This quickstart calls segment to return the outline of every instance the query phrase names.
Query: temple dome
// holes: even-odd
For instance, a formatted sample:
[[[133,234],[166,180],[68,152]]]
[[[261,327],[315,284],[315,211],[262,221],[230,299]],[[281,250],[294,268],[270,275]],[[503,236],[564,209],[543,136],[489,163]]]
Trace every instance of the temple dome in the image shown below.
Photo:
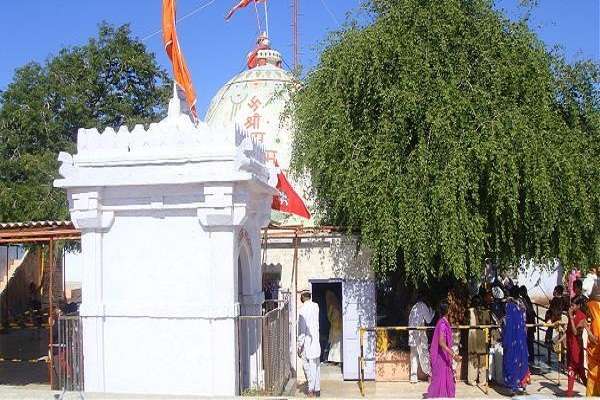
[[[282,61],[280,53],[272,49],[265,34],[258,38],[256,48],[247,55],[248,69],[235,76],[222,87],[213,98],[204,120],[216,129],[237,124],[263,144],[268,163],[277,160],[280,167],[286,171],[289,167],[291,155],[292,127],[291,123],[283,117],[287,103],[293,90],[301,84],[292,74],[281,67]],[[272,222],[281,225],[310,226],[314,225],[314,219],[308,220],[289,214],[272,211]],[[307,207],[311,209],[311,200],[308,196],[308,182],[298,182],[287,176],[291,183],[304,200]]]
[[[257,46],[248,56],[248,69],[235,76],[222,87],[213,98],[208,109],[205,120],[208,124],[217,127],[237,124],[264,144],[268,160],[272,161],[276,159],[281,167],[285,169],[289,167],[291,151],[291,130],[289,124],[281,119],[292,89],[297,86],[298,81],[292,74],[281,67],[281,56],[279,52],[271,49],[267,37],[262,35],[257,42]]]

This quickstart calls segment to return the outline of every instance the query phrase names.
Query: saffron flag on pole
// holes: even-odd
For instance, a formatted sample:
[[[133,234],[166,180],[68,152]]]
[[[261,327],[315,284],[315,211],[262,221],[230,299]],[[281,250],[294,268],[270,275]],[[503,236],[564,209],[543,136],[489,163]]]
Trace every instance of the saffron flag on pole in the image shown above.
[[[302,199],[295,191],[289,182],[281,169],[280,168],[277,177],[277,183],[276,188],[279,193],[273,197],[271,209],[279,211],[294,214],[307,219],[310,219],[310,214]],[[278,163],[275,161],[275,167],[279,167]]]
[[[176,0],[163,0],[162,19],[163,42],[165,47],[166,52],[173,65],[173,78],[177,85],[184,93],[189,108],[195,121],[199,120],[198,119],[196,108],[196,95],[193,86],[192,79],[179,44],[176,28]]]
[[[263,2],[265,0],[240,0],[228,13],[225,17],[225,20],[228,21],[233,15],[239,9],[247,7],[249,5],[254,2],[257,3]]]

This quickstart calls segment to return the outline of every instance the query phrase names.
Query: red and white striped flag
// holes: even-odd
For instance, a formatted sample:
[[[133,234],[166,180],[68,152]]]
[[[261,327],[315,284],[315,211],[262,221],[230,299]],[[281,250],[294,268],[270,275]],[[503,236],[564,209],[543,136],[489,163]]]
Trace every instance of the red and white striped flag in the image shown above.
[[[225,20],[228,21],[233,15],[236,11],[242,8],[244,8],[251,4],[252,2],[259,3],[263,2],[265,0],[240,0],[228,13],[225,17]]]

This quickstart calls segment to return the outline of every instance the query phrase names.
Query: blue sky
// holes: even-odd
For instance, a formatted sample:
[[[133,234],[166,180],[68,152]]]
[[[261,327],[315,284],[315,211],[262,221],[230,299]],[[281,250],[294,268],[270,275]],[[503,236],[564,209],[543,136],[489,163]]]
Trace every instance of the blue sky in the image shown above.
[[[97,24],[103,20],[116,24],[130,23],[135,35],[143,39],[160,29],[161,0],[24,0],[16,2],[4,2],[0,27],[0,34],[4,39],[0,44],[0,91],[11,81],[15,69],[30,61],[43,61],[63,47],[81,44],[97,33]],[[178,27],[180,40],[190,67],[198,96],[199,111],[203,115],[210,100],[222,84],[243,69],[246,54],[253,46],[257,32],[256,18],[253,8],[241,10],[226,24],[223,19],[224,14],[238,0],[178,0],[178,12],[180,17],[206,4],[210,4],[196,14],[181,22]],[[600,0],[539,0],[539,5],[534,11],[530,24],[548,46],[561,45],[569,61],[590,58],[600,61]],[[309,67],[318,61],[318,46],[328,32],[337,28],[347,13],[357,9],[361,0],[301,0],[300,26],[303,64]],[[290,0],[269,0],[270,34],[273,46],[283,53],[284,59],[291,65]],[[162,49],[161,38],[159,34],[145,39],[145,44],[155,53],[160,64],[168,69],[169,65]],[[512,18],[518,17],[523,11],[517,7],[518,0],[497,0],[498,5]]]

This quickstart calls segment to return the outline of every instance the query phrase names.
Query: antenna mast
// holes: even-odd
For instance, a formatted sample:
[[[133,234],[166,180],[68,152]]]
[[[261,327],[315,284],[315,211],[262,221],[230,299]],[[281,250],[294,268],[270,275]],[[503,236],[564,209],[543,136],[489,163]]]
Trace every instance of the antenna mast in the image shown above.
[[[291,0],[291,13],[292,43],[292,50],[293,54],[292,63],[293,70],[297,70],[300,64],[300,49],[299,28],[298,24],[299,10],[299,0]]]

